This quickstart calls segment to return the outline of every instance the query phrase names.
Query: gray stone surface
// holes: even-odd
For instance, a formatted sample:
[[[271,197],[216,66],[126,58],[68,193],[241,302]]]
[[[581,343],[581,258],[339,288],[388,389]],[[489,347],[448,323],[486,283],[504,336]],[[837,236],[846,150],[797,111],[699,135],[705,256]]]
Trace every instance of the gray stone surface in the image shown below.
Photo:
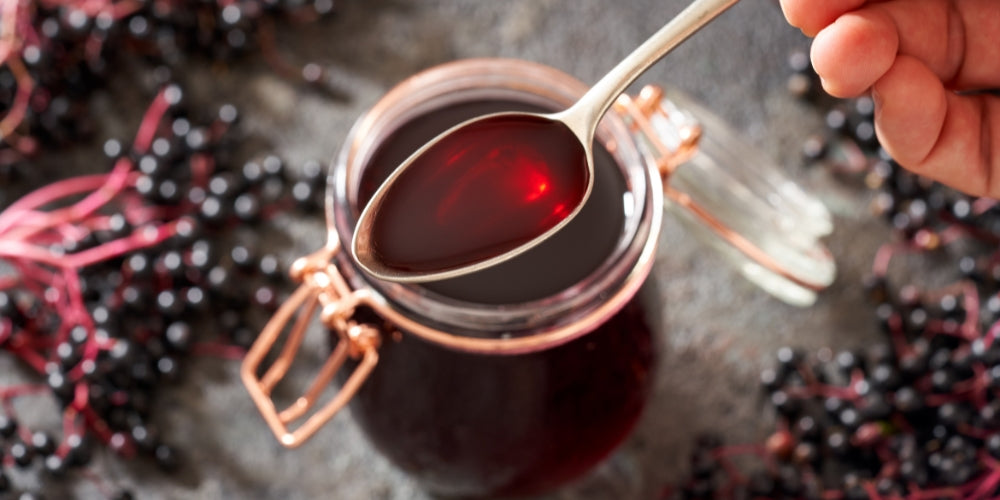
[[[750,285],[667,218],[653,277],[663,290],[665,358],[651,403],[637,430],[610,462],[579,484],[549,496],[553,499],[655,498],[660,487],[683,472],[692,435],[707,429],[719,430],[736,443],[759,439],[770,422],[756,391],[757,374],[780,344],[811,348],[861,345],[876,332],[858,285],[886,231],[868,215],[864,190],[838,182],[823,171],[803,168],[798,153],[802,139],[822,126],[814,110],[785,94],[786,56],[791,48],[807,48],[807,41],[784,21],[775,1],[744,0],[649,71],[640,81],[666,83],[682,89],[717,112],[822,199],[834,213],[837,227],[828,241],[840,267],[837,280],[813,307],[801,309],[783,304]],[[248,125],[272,137],[276,148],[294,165],[311,158],[332,158],[353,121],[392,85],[417,71],[453,59],[496,56],[521,58],[548,64],[591,83],[685,6],[684,0],[516,0],[494,1],[448,0],[344,0],[332,21],[281,32],[278,43],[291,60],[321,63],[342,95],[337,99],[304,90],[272,74],[262,62],[250,68],[215,68],[199,70],[210,84],[198,92],[243,103]],[[207,359],[199,362],[182,387],[165,395],[163,415],[193,471],[172,478],[106,457],[102,462],[113,479],[135,488],[141,498],[202,499],[423,499],[427,496],[369,447],[348,414],[342,414],[304,446],[292,452],[281,448],[264,426],[239,381],[235,362]],[[288,257],[317,249],[324,237],[320,225],[289,222]],[[321,363],[322,342],[301,361],[307,369]],[[81,484],[79,494],[88,498],[97,494],[92,485]]]

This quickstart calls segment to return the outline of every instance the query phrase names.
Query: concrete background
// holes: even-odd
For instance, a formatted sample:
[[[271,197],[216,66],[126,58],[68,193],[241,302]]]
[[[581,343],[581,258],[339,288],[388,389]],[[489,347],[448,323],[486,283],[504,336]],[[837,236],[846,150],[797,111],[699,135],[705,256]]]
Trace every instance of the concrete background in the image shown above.
[[[827,171],[804,167],[798,151],[806,136],[823,128],[817,110],[786,94],[788,52],[809,47],[807,39],[785,23],[775,1],[744,0],[645,74],[640,82],[665,83],[680,88],[721,115],[828,205],[837,221],[828,243],[839,265],[837,280],[812,308],[786,306],[745,281],[667,217],[654,279],[662,290],[665,319],[661,329],[666,353],[651,403],[637,430],[611,461],[581,483],[545,498],[560,499],[654,498],[663,484],[683,474],[693,435],[713,428],[738,443],[762,438],[770,420],[757,396],[757,374],[781,345],[809,348],[859,346],[875,335],[875,323],[858,287],[878,245],[889,236],[886,227],[868,214],[866,190],[833,178]],[[197,92],[240,103],[249,128],[272,137],[274,148],[295,166],[310,158],[331,159],[352,123],[392,85],[419,70],[457,58],[502,56],[526,59],[550,65],[591,83],[686,5],[684,0],[502,0],[343,0],[330,20],[279,32],[279,47],[293,62],[316,62],[327,70],[339,97],[308,91],[273,74],[263,62],[230,68],[194,68],[193,74],[207,84]],[[346,412],[303,447],[292,452],[281,448],[262,422],[238,379],[238,363],[208,359],[198,362],[181,387],[166,394],[162,404],[165,431],[185,454],[186,468],[177,476],[166,476],[143,464],[126,464],[106,456],[98,464],[113,481],[133,488],[141,498],[228,499],[426,499],[426,495],[369,447]],[[286,254],[290,257],[317,249],[323,241],[322,226],[315,220],[289,224]],[[307,370],[321,363],[321,348],[301,361]],[[83,482],[77,489],[81,497],[97,495],[93,486]]]

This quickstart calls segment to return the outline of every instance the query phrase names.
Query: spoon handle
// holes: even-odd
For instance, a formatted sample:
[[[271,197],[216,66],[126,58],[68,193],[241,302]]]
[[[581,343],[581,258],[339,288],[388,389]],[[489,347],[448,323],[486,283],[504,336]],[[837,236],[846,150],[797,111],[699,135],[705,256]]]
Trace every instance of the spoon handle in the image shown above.
[[[660,59],[698,30],[739,0],[695,0],[681,12],[626,57],[596,83],[570,108],[565,111],[565,122],[581,137],[592,137],[598,122],[617,97],[639,76]]]

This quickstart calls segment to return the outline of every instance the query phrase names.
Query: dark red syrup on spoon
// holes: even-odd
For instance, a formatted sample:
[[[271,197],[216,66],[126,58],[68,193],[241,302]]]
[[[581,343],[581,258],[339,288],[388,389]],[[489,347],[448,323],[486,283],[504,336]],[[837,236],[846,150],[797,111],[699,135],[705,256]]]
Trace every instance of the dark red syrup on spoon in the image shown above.
[[[587,189],[587,161],[585,150],[573,133],[564,124],[542,118],[522,115],[496,115],[457,129],[427,149],[410,164],[388,188],[372,221],[371,241],[375,256],[386,267],[408,272],[437,272],[481,262],[508,252],[542,235],[560,223],[582,203]]]

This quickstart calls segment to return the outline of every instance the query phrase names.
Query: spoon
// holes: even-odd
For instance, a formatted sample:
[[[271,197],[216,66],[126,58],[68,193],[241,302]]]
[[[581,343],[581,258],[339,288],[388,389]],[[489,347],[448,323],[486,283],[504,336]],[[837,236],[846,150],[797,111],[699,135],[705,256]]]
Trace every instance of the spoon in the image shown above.
[[[426,282],[465,275],[504,262],[540,244],[565,226],[580,210],[592,191],[594,174],[593,145],[597,124],[618,96],[649,67],[738,0],[696,0],[619,63],[568,109],[550,114],[512,112],[490,114],[468,120],[445,131],[413,153],[378,188],[359,217],[352,243],[353,257],[364,270],[377,279],[398,282]]]

